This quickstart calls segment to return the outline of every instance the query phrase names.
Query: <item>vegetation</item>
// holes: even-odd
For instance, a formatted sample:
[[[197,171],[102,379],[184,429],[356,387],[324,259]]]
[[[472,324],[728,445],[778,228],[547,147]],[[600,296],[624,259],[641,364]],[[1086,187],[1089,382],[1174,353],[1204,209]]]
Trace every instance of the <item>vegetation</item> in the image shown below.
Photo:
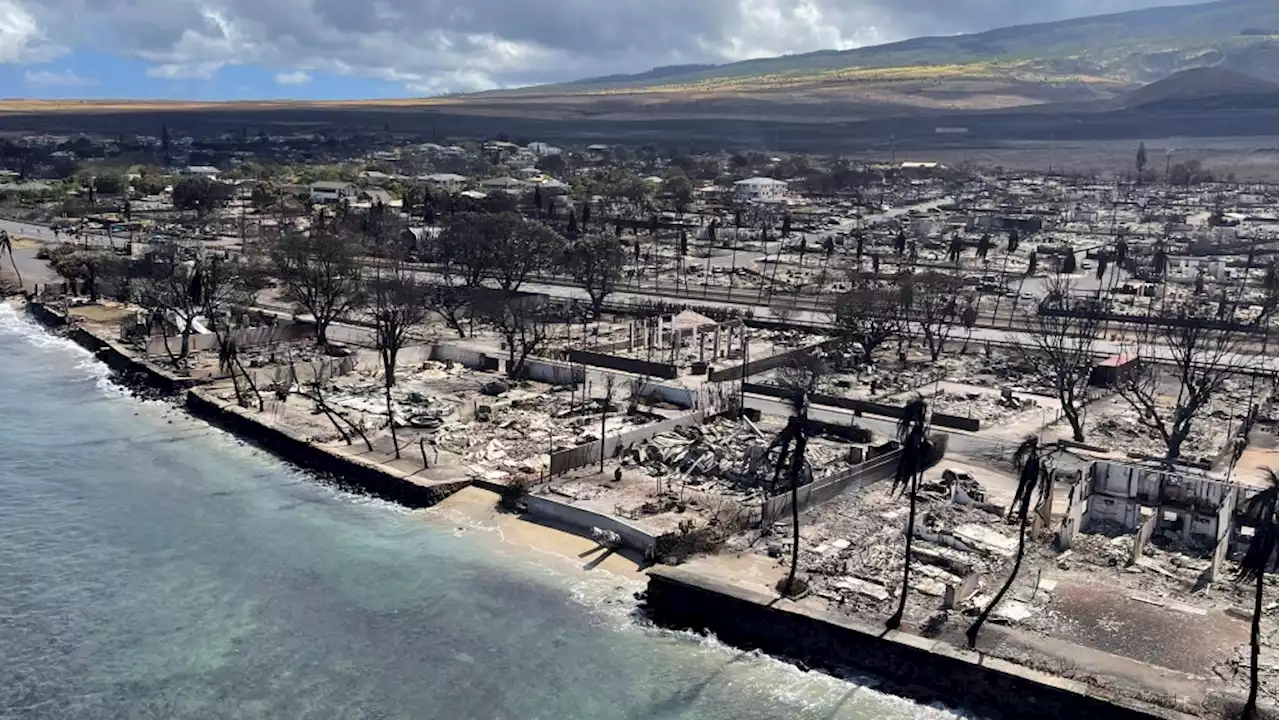
[[[267,256],[274,275],[279,282],[284,296],[314,318],[318,344],[327,345],[329,326],[359,302],[363,291],[361,284],[362,250],[360,239],[348,231],[336,228],[331,222],[318,219],[309,233],[288,229],[278,231],[267,242]]]

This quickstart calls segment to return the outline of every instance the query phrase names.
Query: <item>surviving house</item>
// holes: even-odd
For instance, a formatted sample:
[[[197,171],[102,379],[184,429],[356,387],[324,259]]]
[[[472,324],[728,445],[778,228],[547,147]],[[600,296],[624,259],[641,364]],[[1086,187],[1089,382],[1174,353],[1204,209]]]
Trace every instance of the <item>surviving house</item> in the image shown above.
[[[787,188],[787,182],[765,177],[754,177],[734,182],[734,196],[736,200],[752,202],[772,202],[781,200],[786,196]]]
[[[312,203],[331,203],[351,200],[358,194],[359,188],[354,184],[342,181],[320,181],[310,184],[310,195]]]

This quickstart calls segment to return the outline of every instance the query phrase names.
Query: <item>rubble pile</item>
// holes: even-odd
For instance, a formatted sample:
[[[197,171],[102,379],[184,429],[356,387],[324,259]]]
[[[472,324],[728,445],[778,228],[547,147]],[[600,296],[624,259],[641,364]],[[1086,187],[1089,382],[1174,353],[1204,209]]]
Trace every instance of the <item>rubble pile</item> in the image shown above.
[[[800,564],[816,594],[855,613],[888,613],[900,588],[903,557],[902,537],[908,511],[907,501],[880,483],[807,511],[801,523]],[[913,544],[912,592],[907,607],[917,614],[928,614],[937,609],[948,586],[958,589],[967,576],[975,572],[998,575],[1008,565],[1016,543],[1017,526],[1004,524],[998,510],[969,500],[986,495],[981,486],[971,478],[954,473],[944,479],[925,483],[918,496],[916,538]],[[785,563],[792,549],[789,523],[780,522],[764,547],[769,555]],[[972,598],[962,608],[977,602]]]
[[[1040,406],[1035,399],[1021,398],[1006,390],[997,397],[988,392],[956,392],[944,390],[929,397],[931,407],[934,411],[963,417],[976,418],[985,426],[1002,424],[1025,411],[1039,411]]]
[[[629,450],[623,459],[623,467],[642,467],[651,475],[693,487],[739,495],[770,487],[777,453],[769,447],[775,438],[747,418],[736,421],[723,418],[703,425],[682,427],[655,436],[644,443]],[[808,476],[801,483],[844,471],[861,462],[865,455],[864,447],[843,440],[815,437],[809,439],[806,454]]]
[[[1104,412],[1086,413],[1085,418],[1085,434],[1092,442],[1115,449],[1125,451],[1135,456],[1164,457],[1166,445],[1155,431],[1139,423],[1137,411],[1126,405],[1113,404]],[[1228,438],[1228,425],[1224,422],[1209,422],[1207,417],[1193,425],[1192,431],[1181,447],[1181,459],[1188,462],[1205,461],[1212,462],[1223,449]]]

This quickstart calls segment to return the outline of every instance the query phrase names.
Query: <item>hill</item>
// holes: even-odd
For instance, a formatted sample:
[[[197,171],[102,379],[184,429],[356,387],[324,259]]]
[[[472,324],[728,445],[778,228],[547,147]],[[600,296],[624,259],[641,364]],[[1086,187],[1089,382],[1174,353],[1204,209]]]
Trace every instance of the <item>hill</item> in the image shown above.
[[[1205,67],[1181,71],[1127,94],[1122,101],[1123,107],[1147,109],[1253,109],[1276,108],[1280,92],[1280,86],[1273,82],[1269,82],[1219,67]]]
[[[1141,84],[1152,82],[1184,69],[1211,66],[1224,68],[1269,81],[1277,80],[1277,32],[1280,16],[1272,0],[1226,0],[1202,4],[1153,8],[1053,22],[1009,27],[978,33],[946,37],[927,37],[844,51],[824,51],[744,61],[711,67],[661,68],[645,73],[482,94],[485,99],[557,95],[700,94],[815,90],[825,92],[843,87],[920,83],[948,86],[956,95],[1011,90],[1018,96],[1001,106],[1110,97]],[[1029,85],[1041,85],[1051,97],[1027,97],[1022,91]]]

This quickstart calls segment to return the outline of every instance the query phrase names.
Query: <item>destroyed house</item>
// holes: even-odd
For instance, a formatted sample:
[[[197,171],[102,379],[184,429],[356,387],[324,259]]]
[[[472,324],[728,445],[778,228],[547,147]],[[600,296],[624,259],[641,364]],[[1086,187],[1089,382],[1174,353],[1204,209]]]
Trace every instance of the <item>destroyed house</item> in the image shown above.
[[[1219,527],[1225,519],[1228,523],[1240,497],[1241,486],[1208,478],[1148,466],[1099,461],[1093,463],[1086,477],[1089,487],[1084,527],[1105,523],[1115,523],[1127,530],[1138,529],[1153,513],[1157,515],[1156,529],[1186,541],[1197,541],[1212,546],[1226,528]]]

